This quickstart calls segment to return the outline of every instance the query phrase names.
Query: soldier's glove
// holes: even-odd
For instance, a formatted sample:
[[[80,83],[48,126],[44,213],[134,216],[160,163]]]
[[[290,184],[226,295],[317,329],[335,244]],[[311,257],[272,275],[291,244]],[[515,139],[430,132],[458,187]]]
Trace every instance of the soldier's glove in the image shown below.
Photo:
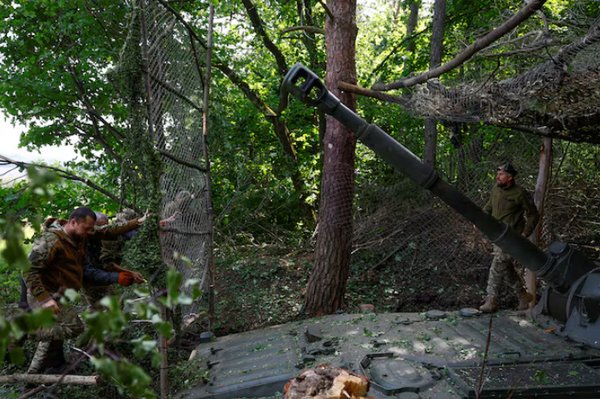
[[[134,281],[134,275],[130,272],[120,272],[118,276],[118,283],[120,286],[127,287],[131,285]]]

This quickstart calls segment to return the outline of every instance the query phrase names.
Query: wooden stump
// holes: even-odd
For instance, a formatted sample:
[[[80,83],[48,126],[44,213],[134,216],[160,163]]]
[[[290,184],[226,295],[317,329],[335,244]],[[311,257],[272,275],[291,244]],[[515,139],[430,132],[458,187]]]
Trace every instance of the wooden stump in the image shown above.
[[[306,398],[327,399],[368,399],[366,395],[369,389],[369,382],[366,377],[350,372],[340,368],[333,368],[326,365],[321,365],[314,368],[304,370],[296,377],[288,382],[284,388],[284,399],[302,399]]]

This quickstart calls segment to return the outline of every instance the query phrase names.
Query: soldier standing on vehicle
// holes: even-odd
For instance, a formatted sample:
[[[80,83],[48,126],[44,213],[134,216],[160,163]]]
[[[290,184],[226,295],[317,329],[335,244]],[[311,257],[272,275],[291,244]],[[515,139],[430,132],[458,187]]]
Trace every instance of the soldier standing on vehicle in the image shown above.
[[[38,373],[50,367],[64,366],[63,340],[79,335],[83,330],[83,324],[74,308],[59,305],[60,299],[66,289],[81,290],[84,279],[105,278],[111,282],[126,286],[131,285],[134,281],[132,274],[128,272],[99,274],[85,270],[86,249],[87,239],[95,234],[101,237],[122,234],[141,225],[146,218],[137,219],[128,224],[109,229],[95,229],[96,215],[89,207],[79,207],[71,214],[69,220],[63,223],[57,223],[46,229],[34,243],[29,258],[32,267],[24,275],[28,291],[28,303],[33,308],[49,308],[55,313],[57,321],[53,327],[39,329],[36,333],[36,338],[40,341],[28,370],[30,374]]]
[[[530,194],[515,182],[516,171],[512,164],[506,163],[497,167],[496,184],[491,191],[490,197],[484,208],[485,211],[506,224],[516,232],[526,237],[532,233],[538,222],[539,216],[537,209]],[[518,310],[525,310],[529,307],[529,303],[535,298],[525,290],[522,277],[516,271],[512,258],[501,250],[498,246],[494,245],[493,253],[494,257],[490,268],[486,292],[487,296],[483,305],[479,308],[482,312],[491,313],[497,310],[497,299],[502,280],[506,279],[508,284],[515,292],[519,300]]]

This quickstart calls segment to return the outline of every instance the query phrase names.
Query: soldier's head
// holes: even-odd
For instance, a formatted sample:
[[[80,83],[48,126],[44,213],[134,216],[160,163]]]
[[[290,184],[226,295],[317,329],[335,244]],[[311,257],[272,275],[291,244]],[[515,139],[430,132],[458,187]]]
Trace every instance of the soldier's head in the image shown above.
[[[496,176],[496,184],[500,187],[509,187],[514,184],[514,179],[517,174],[516,170],[510,162],[507,162],[499,166],[498,165]]]
[[[186,190],[182,190],[177,193],[175,197],[175,202],[178,204],[183,204],[188,202],[193,198],[190,192]]]
[[[115,218],[115,222],[120,223],[125,223],[139,217],[138,215],[133,209],[129,208],[124,208],[121,212],[117,213],[116,217]]]
[[[73,211],[64,227],[64,231],[72,238],[76,240],[82,240],[94,234],[94,228],[96,221],[96,214],[89,207],[80,207]]]
[[[108,224],[108,219],[107,215],[101,212],[95,212],[96,218],[95,226],[103,226]]]
[[[128,208],[124,208],[121,212],[117,213],[115,219],[115,223],[120,224],[124,224],[130,221],[139,217],[139,215],[132,209]],[[139,228],[137,228],[122,234],[122,237],[127,240],[132,238],[139,232]]]

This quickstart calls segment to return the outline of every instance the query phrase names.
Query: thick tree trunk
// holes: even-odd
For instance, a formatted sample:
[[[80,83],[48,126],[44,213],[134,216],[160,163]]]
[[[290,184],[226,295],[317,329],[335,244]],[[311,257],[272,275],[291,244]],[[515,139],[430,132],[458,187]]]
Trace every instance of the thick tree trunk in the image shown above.
[[[436,156],[437,138],[437,125],[436,120],[431,118],[426,118],[424,126],[424,133],[425,143],[423,157],[423,162],[428,165],[435,167]]]
[[[430,61],[431,70],[440,65],[442,56],[445,18],[445,0],[435,0],[433,15]],[[425,122],[425,145],[423,159],[424,163],[434,167],[436,159],[437,135],[437,124],[435,119],[428,118]]]
[[[318,232],[315,254],[315,264],[308,282],[304,311],[312,315],[331,314],[342,306],[348,274],[350,259],[352,231],[352,205],[354,178],[354,158],[356,142],[351,132],[333,118],[329,118],[324,139],[323,174],[321,185]],[[351,109],[355,109],[355,96],[349,93],[343,93],[337,88],[340,81],[356,83],[355,56],[355,42],[357,31],[355,18],[356,0],[328,0],[327,5],[333,16],[327,18],[326,28],[327,66],[326,84],[330,91]]]
[[[540,152],[538,174],[534,194],[534,202],[540,215],[540,220],[531,237],[531,241],[538,246],[542,245],[542,240],[545,196],[547,191],[548,182],[550,179],[552,160],[552,138],[543,137]],[[535,273],[525,268],[525,280],[527,291],[535,296],[537,291],[537,279]]]

